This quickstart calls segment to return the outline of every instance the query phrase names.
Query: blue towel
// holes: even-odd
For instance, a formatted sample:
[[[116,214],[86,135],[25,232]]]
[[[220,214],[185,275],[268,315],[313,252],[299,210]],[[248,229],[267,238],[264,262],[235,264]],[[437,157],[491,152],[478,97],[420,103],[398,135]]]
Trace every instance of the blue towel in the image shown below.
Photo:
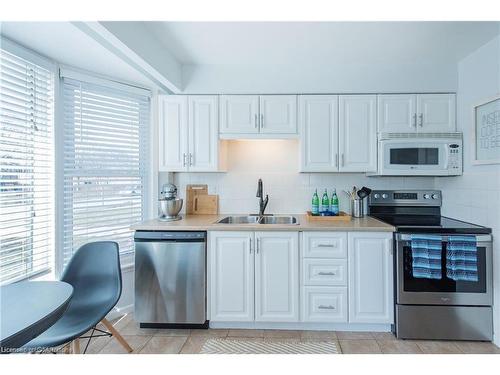
[[[442,277],[442,267],[441,263],[442,255],[442,247],[441,236],[433,235],[412,234],[411,237],[412,263],[412,272],[414,278],[441,279]]]
[[[469,281],[478,282],[477,252],[477,242],[475,236],[450,236],[447,246],[446,257],[446,276],[455,281]]]

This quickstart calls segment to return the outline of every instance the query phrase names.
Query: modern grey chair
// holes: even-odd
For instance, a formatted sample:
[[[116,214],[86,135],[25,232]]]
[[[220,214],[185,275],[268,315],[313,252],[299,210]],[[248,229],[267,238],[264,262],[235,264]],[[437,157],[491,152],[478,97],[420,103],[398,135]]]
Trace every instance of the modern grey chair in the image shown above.
[[[46,331],[25,345],[24,348],[49,348],[72,343],[72,353],[80,353],[79,338],[89,338],[83,353],[85,353],[91,340],[96,337],[107,336],[114,336],[127,351],[131,353],[132,349],[128,344],[105,317],[109,313],[119,300],[122,289],[122,281],[119,254],[119,247],[116,242],[108,241],[101,241],[86,244],[79,248],[72,258],[64,271],[61,280],[71,284],[74,289],[73,297],[67,309],[61,318]],[[109,332],[96,328],[99,322],[103,323]],[[82,335],[92,329],[90,336],[82,336]],[[96,330],[100,334],[95,334]]]

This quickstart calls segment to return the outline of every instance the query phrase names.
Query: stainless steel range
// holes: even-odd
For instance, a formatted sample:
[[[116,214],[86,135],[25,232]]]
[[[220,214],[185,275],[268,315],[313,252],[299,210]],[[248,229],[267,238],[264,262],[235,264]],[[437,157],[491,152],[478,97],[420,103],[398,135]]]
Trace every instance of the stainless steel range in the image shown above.
[[[491,342],[493,333],[492,296],[492,244],[491,229],[457,220],[441,216],[441,192],[436,190],[378,190],[371,193],[369,200],[369,214],[397,227],[394,235],[395,261],[395,332],[398,338],[417,339],[483,340]]]

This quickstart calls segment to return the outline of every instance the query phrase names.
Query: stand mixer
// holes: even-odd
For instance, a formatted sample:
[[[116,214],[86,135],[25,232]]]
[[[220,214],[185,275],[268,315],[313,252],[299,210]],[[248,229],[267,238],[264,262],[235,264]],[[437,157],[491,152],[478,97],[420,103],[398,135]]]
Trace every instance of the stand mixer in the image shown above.
[[[177,188],[174,184],[168,183],[164,184],[160,193],[159,206],[159,211],[160,215],[158,220],[165,221],[172,221],[181,220],[182,218],[179,214],[182,208],[183,204],[183,199],[177,198]]]

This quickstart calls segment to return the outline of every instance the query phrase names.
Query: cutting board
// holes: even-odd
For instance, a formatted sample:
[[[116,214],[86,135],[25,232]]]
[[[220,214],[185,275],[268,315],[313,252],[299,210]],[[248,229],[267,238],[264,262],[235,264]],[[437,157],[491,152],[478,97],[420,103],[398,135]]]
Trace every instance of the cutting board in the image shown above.
[[[186,186],[186,214],[194,214],[194,207],[195,197],[199,195],[207,195],[208,193],[208,186],[206,185],[201,184],[195,185],[190,184]]]
[[[196,195],[194,199],[194,214],[218,214],[218,195]]]

